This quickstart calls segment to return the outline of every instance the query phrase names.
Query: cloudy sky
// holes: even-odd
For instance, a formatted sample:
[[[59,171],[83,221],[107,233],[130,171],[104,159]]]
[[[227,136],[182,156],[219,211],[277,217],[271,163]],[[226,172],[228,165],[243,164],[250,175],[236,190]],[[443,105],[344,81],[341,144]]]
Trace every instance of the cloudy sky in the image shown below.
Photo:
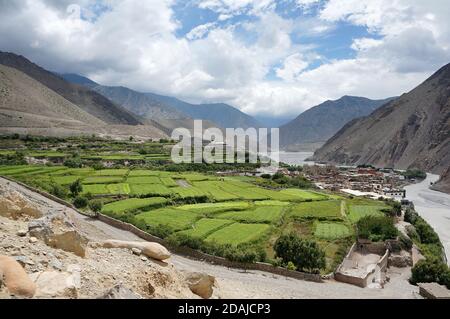
[[[141,91],[172,95],[193,102],[226,102],[250,114],[281,117],[294,116],[323,101],[349,95],[383,98],[402,94],[419,84],[440,67],[450,62],[450,6],[447,0],[146,0],[0,0],[0,50],[19,53],[50,70],[83,74],[104,85],[122,85]]]

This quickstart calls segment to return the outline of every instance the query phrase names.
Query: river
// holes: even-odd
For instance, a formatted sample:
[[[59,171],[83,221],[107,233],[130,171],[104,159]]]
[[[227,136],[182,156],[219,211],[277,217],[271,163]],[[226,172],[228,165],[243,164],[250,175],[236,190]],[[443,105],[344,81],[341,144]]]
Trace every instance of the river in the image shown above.
[[[306,159],[313,156],[315,152],[286,152],[280,151],[282,152],[275,153],[275,155],[278,155],[280,162],[291,165],[314,165],[314,162],[307,162]],[[273,154],[272,153],[272,158],[274,158]]]
[[[444,247],[448,262],[450,263],[450,195],[441,192],[430,190],[430,183],[434,183],[439,179],[439,175],[428,174],[426,179],[420,183],[410,185],[405,187],[407,194],[407,199],[413,202],[418,213],[432,226],[439,236]]]

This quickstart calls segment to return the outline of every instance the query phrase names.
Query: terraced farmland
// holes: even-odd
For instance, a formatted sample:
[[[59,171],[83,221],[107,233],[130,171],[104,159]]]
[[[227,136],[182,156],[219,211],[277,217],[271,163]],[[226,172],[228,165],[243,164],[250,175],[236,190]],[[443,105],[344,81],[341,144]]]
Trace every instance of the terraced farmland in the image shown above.
[[[354,223],[356,223],[361,219],[367,216],[384,216],[383,209],[386,209],[386,206],[380,206],[358,205],[351,205],[350,204],[348,218]]]
[[[181,173],[141,169],[109,169],[95,170],[91,168],[77,168],[17,165],[0,167],[0,175],[5,175],[48,191],[52,184],[61,186],[69,195],[69,185],[79,179],[82,183],[82,195],[88,198],[105,201],[102,212],[116,218],[131,222],[157,236],[175,238],[183,236],[189,239],[185,244],[189,245],[191,239],[197,249],[205,249],[205,252],[221,255],[224,251],[220,245],[231,245],[239,250],[254,252],[263,250],[269,258],[274,259],[273,244],[280,234],[293,231],[302,237],[314,239],[325,249],[329,265],[333,264],[338,250],[347,246],[354,232],[353,225],[361,218],[368,215],[380,215],[384,213],[380,210],[389,207],[378,201],[348,199],[344,197],[332,196],[315,191],[296,189],[275,190],[258,187],[250,177],[218,177],[196,173]],[[68,196],[67,200],[74,200]]]
[[[199,219],[199,215],[188,211],[183,211],[175,209],[169,208],[163,208],[165,209],[160,209],[149,212],[142,213],[136,216],[136,218],[144,221],[147,225],[155,227],[161,226],[165,226],[171,229],[173,232],[186,229],[191,228],[194,223]]]
[[[348,226],[345,225],[340,223],[318,222],[315,229],[314,235],[319,238],[323,239],[332,240],[344,238],[348,237],[352,235],[352,231],[350,230]]]
[[[229,225],[234,223],[234,221],[227,220],[223,219],[213,219],[203,218],[195,223],[190,229],[182,231],[177,233],[179,235],[185,235],[194,238],[204,239],[209,235],[222,228]]]
[[[333,200],[334,201],[329,201],[309,202],[298,204],[292,207],[290,214],[292,217],[302,219],[316,219],[323,220],[332,219],[330,220],[338,219],[342,219],[343,217],[341,213],[341,201]]]
[[[221,229],[215,232],[206,238],[206,242],[212,242],[220,244],[228,244],[236,246],[240,244],[253,242],[261,239],[270,228],[270,225],[256,224],[246,224],[236,223]]]
[[[218,218],[229,219],[247,223],[272,223],[278,221],[281,217],[284,210],[282,206],[263,206],[257,208],[253,210],[230,212],[224,213],[217,215]]]
[[[109,213],[122,214],[126,212],[131,212],[131,211],[147,209],[152,208],[157,206],[161,206],[167,203],[167,199],[160,197],[156,197],[152,198],[146,198],[142,199],[138,198],[134,198],[113,202],[108,204],[103,207],[102,212],[105,213]]]

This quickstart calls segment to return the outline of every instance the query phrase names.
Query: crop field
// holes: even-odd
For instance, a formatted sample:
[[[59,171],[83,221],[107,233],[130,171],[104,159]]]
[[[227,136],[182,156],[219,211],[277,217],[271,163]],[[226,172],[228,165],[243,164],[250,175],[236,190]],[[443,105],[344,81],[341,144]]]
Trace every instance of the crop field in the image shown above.
[[[208,193],[204,192],[201,190],[195,187],[174,187],[169,190],[169,191],[175,194],[179,197],[183,199],[194,198],[204,197],[208,196]]]
[[[128,177],[126,181],[127,183],[132,184],[161,184],[161,181],[159,177],[153,176],[141,176],[139,177]]]
[[[158,171],[142,170],[132,170],[129,174],[128,176],[131,177],[150,176],[159,176],[159,172]]]
[[[121,177],[109,176],[91,176],[84,179],[82,180],[83,184],[102,184],[119,183],[123,181],[123,178]]]
[[[273,206],[275,207],[267,206],[263,206],[252,210],[241,211],[224,213],[217,215],[218,218],[235,220],[240,222],[251,223],[270,223],[278,221],[280,219],[283,212],[283,207],[279,206]]]
[[[102,210],[103,213],[109,213],[122,214],[122,213],[134,211],[139,209],[142,210],[158,206],[161,206],[167,203],[167,199],[160,197],[155,197],[153,198],[146,198],[142,199],[138,198],[133,198],[115,202],[110,203],[105,205]]]
[[[368,215],[383,215],[381,210],[389,207],[379,201],[352,199],[335,195],[324,194],[314,190],[290,189],[276,190],[259,187],[256,178],[242,176],[230,177],[220,177],[198,173],[183,173],[145,169],[116,169],[70,168],[63,166],[38,166],[17,165],[13,166],[0,166],[0,175],[6,175],[44,190],[50,191],[49,185],[56,184],[64,188],[69,195],[69,185],[80,179],[83,187],[82,195],[92,199],[86,195],[91,195],[105,203],[101,211],[119,219],[134,215],[137,221],[141,221],[148,225],[149,232],[162,237],[184,235],[204,243],[201,249],[207,249],[216,245],[229,244],[244,250],[263,249],[271,259],[274,255],[273,244],[280,235],[293,231],[301,237],[315,240],[326,250],[327,260],[331,266],[336,252],[350,241],[354,232],[354,224],[361,218]],[[74,197],[67,197],[68,201]]]
[[[116,195],[126,195],[131,193],[130,186],[129,184],[123,183],[118,183],[116,184],[108,184],[106,187],[109,192],[109,194]]]
[[[182,234],[194,238],[204,239],[205,238],[216,231],[226,226],[230,225],[234,223],[234,221],[227,220],[221,219],[213,219],[203,218],[196,222],[190,229],[179,232],[176,234]]]
[[[328,196],[324,194],[320,194],[315,192],[308,191],[297,189],[286,189],[281,191],[280,192],[280,193],[290,195],[300,199],[307,200],[314,200],[312,201],[319,200],[324,200],[328,199]]]
[[[308,202],[295,205],[291,210],[290,215],[295,218],[308,219],[317,219],[321,220],[326,219],[342,219],[341,210],[341,201],[333,201],[328,201]]]
[[[97,176],[117,176],[124,177],[130,171],[127,169],[105,169],[107,170],[102,170],[96,171],[94,175]]]
[[[349,228],[349,227],[343,224],[337,223],[321,222],[317,222],[314,234],[314,236],[323,239],[332,240],[344,238],[348,237],[352,235],[352,231]]]
[[[161,225],[169,227],[173,231],[178,231],[187,229],[192,227],[192,226],[197,220],[199,216],[198,214],[187,211],[183,211],[175,209],[168,208],[160,209],[148,212],[142,213],[136,216],[136,218],[143,220],[147,225],[152,226],[161,226]]]
[[[142,196],[169,196],[173,193],[167,187],[161,184],[130,184],[129,186],[131,195]]]
[[[350,205],[349,210],[348,218],[354,223],[358,222],[361,219],[367,216],[384,216],[384,213],[381,211],[387,207],[383,206],[379,206],[359,205]]]
[[[208,236],[206,239],[207,242],[214,242],[220,244],[228,244],[236,246],[240,244],[246,243],[250,243],[258,240],[265,235],[266,232],[270,229],[270,225],[258,224],[246,224],[236,223],[221,229]]]
[[[190,211],[195,212],[202,214],[210,214],[214,213],[230,211],[239,210],[244,210],[250,207],[249,202],[225,202],[221,203],[206,203],[189,205],[185,205],[178,207],[178,209]]]
[[[108,195],[109,193],[109,191],[106,184],[94,184],[90,185],[83,185],[83,194],[102,195]]]
[[[54,182],[60,185],[69,185],[77,181],[78,180],[82,180],[82,177],[80,176],[76,176],[69,175],[65,176],[52,176],[51,179]]]

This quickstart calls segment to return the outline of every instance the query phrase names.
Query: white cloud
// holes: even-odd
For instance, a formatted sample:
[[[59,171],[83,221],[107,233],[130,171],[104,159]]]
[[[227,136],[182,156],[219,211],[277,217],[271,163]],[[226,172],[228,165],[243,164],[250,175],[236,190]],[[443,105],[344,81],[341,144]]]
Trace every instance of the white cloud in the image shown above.
[[[196,2],[199,7],[212,9],[219,14],[219,21],[207,23],[195,28],[183,39],[175,35],[181,24],[175,18],[171,6],[174,1],[105,0],[101,3],[110,8],[100,15],[93,9],[99,0],[77,0],[83,9],[83,15],[94,18],[86,20],[75,18],[65,11],[74,0],[20,0],[14,1],[0,0],[0,49],[20,53],[51,70],[82,73],[106,85],[124,85],[138,90],[173,95],[193,101],[222,102],[230,103],[252,114],[261,113],[269,115],[294,115],[327,99],[336,98],[346,94],[380,98],[401,94],[417,85],[440,66],[450,61],[450,8],[446,1],[396,0],[328,0],[317,17],[283,18],[274,12],[275,0],[208,0]],[[293,42],[290,35],[294,33],[303,35],[321,37],[331,30],[338,32],[336,24],[339,20],[367,28],[371,34],[353,41],[352,48],[357,55],[353,58],[327,61],[316,53],[314,44],[300,44]],[[252,15],[257,18],[238,24],[253,37],[249,40],[239,35],[232,23],[219,23],[241,14]],[[294,0],[298,5],[307,6],[317,4],[315,0]],[[268,80],[272,67],[281,64],[274,72],[280,80]],[[325,63],[311,70],[312,62],[319,60]]]

